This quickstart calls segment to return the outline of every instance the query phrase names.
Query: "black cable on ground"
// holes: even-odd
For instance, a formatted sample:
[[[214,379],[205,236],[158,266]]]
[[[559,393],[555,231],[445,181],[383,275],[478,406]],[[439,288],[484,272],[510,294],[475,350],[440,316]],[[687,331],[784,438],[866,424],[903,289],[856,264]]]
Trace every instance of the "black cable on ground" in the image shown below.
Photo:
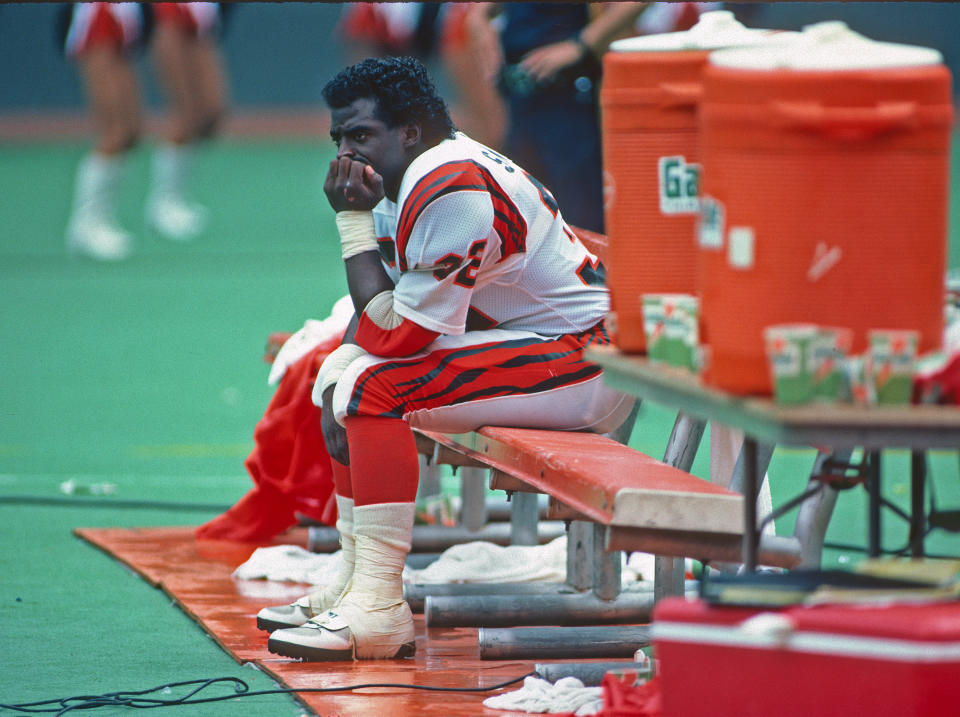
[[[341,692],[367,688],[393,688],[458,693],[478,693],[495,691],[522,681],[531,676],[537,676],[535,671],[489,687],[443,687],[426,685],[395,683],[370,683],[323,688],[283,689],[252,691],[244,680],[231,677],[224,677],[168,683],[153,688],[137,691],[121,691],[95,695],[83,695],[15,704],[0,704],[0,709],[6,709],[21,713],[53,713],[60,715],[76,710],[86,710],[104,707],[127,707],[139,709],[192,705],[251,697],[277,694],[320,693]],[[233,684],[233,694],[211,697],[195,698],[202,690],[219,683]],[[173,688],[196,686],[184,696],[166,699],[148,696],[154,693]]]

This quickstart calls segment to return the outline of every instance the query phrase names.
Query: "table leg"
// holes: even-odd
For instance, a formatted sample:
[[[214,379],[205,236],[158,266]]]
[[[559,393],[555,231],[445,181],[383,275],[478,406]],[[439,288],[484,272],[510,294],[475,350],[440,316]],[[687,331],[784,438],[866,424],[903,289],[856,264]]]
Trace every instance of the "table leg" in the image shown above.
[[[922,450],[911,451],[911,509],[910,532],[909,539],[912,557],[924,557],[926,528],[925,490],[926,468],[926,453]]]
[[[757,441],[749,435],[744,438],[743,449],[743,456],[745,464],[743,489],[744,501],[744,528],[743,561],[745,571],[752,571],[756,569],[759,537],[757,526],[757,514],[756,503],[759,483],[758,474],[758,460]]]
[[[664,455],[664,463],[688,472],[692,466],[706,427],[706,421],[678,412]],[[685,559],[662,556],[655,556],[654,596],[656,601],[666,596],[684,594],[685,567]]]
[[[868,491],[868,557],[879,557],[881,550],[881,541],[880,537],[881,525],[881,466],[881,451],[869,451],[868,456],[868,469],[866,486]]]

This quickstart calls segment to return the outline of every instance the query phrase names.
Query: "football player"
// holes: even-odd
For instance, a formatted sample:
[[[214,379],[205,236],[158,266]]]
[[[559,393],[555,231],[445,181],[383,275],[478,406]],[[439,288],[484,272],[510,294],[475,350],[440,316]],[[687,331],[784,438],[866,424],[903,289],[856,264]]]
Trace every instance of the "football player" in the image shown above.
[[[456,131],[422,63],[411,58],[368,59],[342,71],[327,84],[322,94],[331,111],[331,137],[337,147],[323,189],[334,211],[354,314],[343,343],[323,362],[314,387],[314,402],[322,408],[323,437],[332,457],[344,561],[337,581],[291,605],[266,608],[257,616],[260,628],[273,629],[268,648],[278,654],[312,660],[401,657],[414,654],[414,621],[402,593],[401,572],[410,547],[419,470],[412,427],[457,433],[491,425],[602,432],[614,430],[629,415],[634,400],[605,386],[600,368],[584,359],[584,347],[610,343],[603,321],[609,305],[602,264],[583,246],[547,187],[506,157]]]

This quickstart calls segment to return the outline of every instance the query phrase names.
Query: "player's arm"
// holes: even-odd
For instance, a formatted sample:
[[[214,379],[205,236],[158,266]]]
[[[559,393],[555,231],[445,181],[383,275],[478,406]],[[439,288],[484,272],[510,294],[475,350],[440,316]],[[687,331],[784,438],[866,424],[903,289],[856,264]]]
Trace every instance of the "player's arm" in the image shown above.
[[[348,289],[358,318],[357,329],[351,340],[367,352],[382,356],[405,356],[415,353],[433,341],[440,334],[424,328],[413,321],[400,316],[394,311],[392,294],[394,286],[380,259],[372,209],[384,196],[382,178],[367,164],[345,157],[332,161],[323,188],[336,213],[336,220],[347,277]]]
[[[321,430],[328,453],[335,460],[345,465],[349,465],[349,454],[345,429],[337,423],[332,406],[333,394],[338,380],[350,362],[364,353],[356,344],[354,338],[358,322],[355,314],[349,323],[340,346],[328,355],[321,366],[316,379],[313,392],[313,401],[316,406],[325,408],[321,412]]]

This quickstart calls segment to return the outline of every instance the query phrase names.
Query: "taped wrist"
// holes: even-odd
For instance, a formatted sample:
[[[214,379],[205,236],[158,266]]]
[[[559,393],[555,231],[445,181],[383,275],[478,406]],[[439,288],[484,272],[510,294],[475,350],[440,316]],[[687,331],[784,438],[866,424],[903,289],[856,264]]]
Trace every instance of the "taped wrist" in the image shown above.
[[[345,260],[358,254],[368,251],[378,251],[378,246],[373,216],[371,211],[344,210],[336,213],[336,224],[341,243],[342,258]]]
[[[331,386],[335,385],[346,369],[353,361],[367,353],[364,349],[356,344],[348,343],[343,343],[339,347],[329,354],[320,367],[313,395],[318,398],[322,396],[323,392]]]

